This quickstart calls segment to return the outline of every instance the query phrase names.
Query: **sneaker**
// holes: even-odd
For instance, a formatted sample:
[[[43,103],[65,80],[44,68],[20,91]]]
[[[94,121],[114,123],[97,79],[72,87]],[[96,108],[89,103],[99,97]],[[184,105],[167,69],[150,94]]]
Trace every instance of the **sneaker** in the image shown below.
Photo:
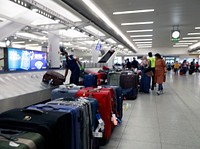
[[[160,94],[164,94],[163,89],[162,91],[161,89]]]
[[[160,95],[160,91],[155,92],[158,94],[156,95]]]

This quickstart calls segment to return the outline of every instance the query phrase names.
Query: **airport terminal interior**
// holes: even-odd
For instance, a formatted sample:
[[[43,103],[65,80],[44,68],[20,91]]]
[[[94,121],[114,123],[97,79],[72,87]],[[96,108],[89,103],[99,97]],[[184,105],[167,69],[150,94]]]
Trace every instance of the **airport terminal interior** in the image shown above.
[[[50,70],[65,75],[66,67],[69,67],[70,70],[63,82],[66,86],[71,83],[70,77],[75,75],[69,66],[68,59],[76,60],[81,62],[80,70],[87,72],[90,75],[96,75],[96,85],[89,86],[90,80],[85,83],[86,77],[81,78],[83,83],[82,85],[86,87],[96,87],[93,92],[100,92],[105,84],[109,86],[109,75],[111,81],[111,74],[119,74],[118,83],[116,88],[111,87],[114,91],[117,87],[122,89],[122,103],[123,118],[116,117],[120,110],[116,112],[114,117],[112,109],[115,105],[111,105],[112,116],[107,115],[112,124],[111,128],[110,137],[106,138],[107,124],[103,117],[97,117],[99,124],[98,128],[104,129],[100,126],[102,118],[106,126],[104,131],[98,133],[103,135],[97,137],[94,131],[90,143],[86,142],[84,136],[80,142],[74,139],[75,144],[65,148],[58,143],[60,145],[58,149],[177,149],[200,149],[200,69],[199,65],[200,61],[200,22],[198,14],[200,14],[200,0],[0,0],[0,149],[26,149],[28,148],[21,148],[21,143],[11,140],[2,133],[2,129],[19,129],[16,127],[8,127],[5,123],[2,118],[6,111],[18,108],[24,109],[26,107],[40,103],[44,104],[52,99],[52,91],[59,88],[63,88],[63,85],[51,85],[53,78],[48,83],[44,83],[44,75]],[[166,65],[162,93],[158,89],[158,84],[155,85],[154,89],[148,88],[148,92],[144,93],[141,89],[141,78],[146,74],[143,68],[144,56],[151,62],[148,52],[152,53],[154,58],[156,54],[160,54]],[[123,84],[122,77],[124,72],[127,75],[138,77],[136,88],[130,88],[135,97],[128,99],[127,90],[123,86],[133,85],[129,82]],[[128,67],[128,59],[131,63],[134,59],[138,61],[138,68]],[[106,80],[98,79],[98,74],[106,74]],[[36,147],[37,143],[34,149],[52,149],[47,147]],[[8,139],[9,145],[6,147],[5,139]],[[66,59],[66,53],[73,56]],[[100,115],[106,111],[105,108],[103,111],[99,110]],[[115,123],[114,118],[119,121],[114,128]],[[101,143],[101,139],[107,139],[105,143]],[[187,67],[184,73],[182,67]],[[175,62],[178,66],[177,70],[175,67]],[[121,105],[117,102],[117,108]],[[152,76],[148,76],[150,81]],[[84,93],[89,93],[91,89]],[[26,145],[31,149],[30,145]]]

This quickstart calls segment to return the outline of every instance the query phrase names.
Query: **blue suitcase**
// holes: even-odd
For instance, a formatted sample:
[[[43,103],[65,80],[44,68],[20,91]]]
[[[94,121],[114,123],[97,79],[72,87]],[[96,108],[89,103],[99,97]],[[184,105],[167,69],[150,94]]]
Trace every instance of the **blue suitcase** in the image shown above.
[[[71,97],[75,98],[77,96],[75,96],[78,90],[84,88],[83,86],[69,85],[63,85],[59,88],[53,89],[51,93],[51,100],[54,100],[60,98]]]
[[[119,118],[121,120],[123,116],[123,96],[121,87],[117,86],[106,85],[101,87],[108,88],[113,88],[115,96],[114,103],[115,101],[115,109],[116,113],[115,113],[118,119]]]
[[[97,87],[98,80],[97,75],[93,74],[87,74],[89,75],[85,75],[84,78],[84,86],[87,87]]]
[[[81,149],[86,149],[90,148],[90,135],[91,137],[90,132],[90,127],[91,129],[90,122],[90,117],[89,113],[88,106],[86,103],[74,101],[76,99],[74,98],[59,98],[61,99],[57,99],[53,101],[46,103],[49,105],[57,105],[68,106],[72,106],[80,108],[80,110],[81,118],[80,116],[81,121],[80,134],[80,138],[81,142],[80,143]]]
[[[89,123],[90,123],[88,128],[89,128],[90,139],[89,137],[90,143],[86,146],[91,146],[88,148],[97,149],[99,148],[99,139],[93,137],[93,133],[97,127],[98,124],[96,116],[98,109],[98,103],[96,99],[92,98],[64,98],[62,99],[58,99],[48,103],[46,104],[54,104],[71,105],[69,104],[75,105],[79,105],[83,103],[86,104],[88,112],[86,113],[89,113],[85,115],[87,115],[89,119]],[[89,136],[84,136],[87,134],[82,134],[84,139]],[[87,130],[84,132],[88,132]],[[85,101],[86,100],[88,101]]]
[[[150,84],[151,78],[147,76],[147,75],[143,73],[140,81],[140,90],[138,91],[145,93],[149,93],[150,88]]]
[[[72,121],[71,122],[69,121],[70,122],[72,127],[71,128],[72,132],[73,133],[69,134],[72,140],[72,144],[71,145],[73,149],[81,149],[80,142],[81,142],[80,137],[80,133],[81,135],[80,130],[81,130],[80,127],[81,123],[80,125],[80,117],[81,117],[80,113],[80,109],[77,107],[71,106],[55,105],[41,104],[37,104],[39,105],[35,105],[27,107],[27,109],[33,109],[45,111],[49,111],[62,112],[71,113],[72,117]]]

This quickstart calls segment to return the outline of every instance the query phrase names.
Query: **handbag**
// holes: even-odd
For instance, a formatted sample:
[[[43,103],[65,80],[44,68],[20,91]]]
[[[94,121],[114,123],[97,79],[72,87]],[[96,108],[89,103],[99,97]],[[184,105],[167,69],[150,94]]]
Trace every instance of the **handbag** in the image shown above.
[[[154,75],[152,71],[149,71],[145,73],[148,77],[152,77]]]

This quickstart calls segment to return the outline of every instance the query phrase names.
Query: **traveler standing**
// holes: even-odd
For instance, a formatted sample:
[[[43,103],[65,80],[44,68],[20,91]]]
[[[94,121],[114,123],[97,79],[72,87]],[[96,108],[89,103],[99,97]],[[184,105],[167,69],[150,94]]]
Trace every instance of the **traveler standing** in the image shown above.
[[[187,69],[188,69],[187,66],[188,68],[187,63],[185,59],[181,65],[181,69],[183,73],[183,75],[186,75]]]
[[[159,94],[163,93],[163,82],[165,82],[166,65],[165,61],[164,61],[159,53],[155,54],[156,63],[155,66],[155,83],[156,83],[158,84],[158,88],[157,95],[161,95]]]
[[[135,57],[133,57],[132,65],[133,69],[137,69],[138,71],[138,66],[139,64],[137,60],[136,61]]]
[[[197,72],[199,72],[199,65],[197,61],[195,65],[196,71]]]
[[[177,60],[174,64],[174,69],[175,75],[178,75],[178,71],[180,66]]]
[[[149,52],[148,54],[150,63],[150,67],[153,73],[154,74],[155,74],[155,61],[156,61],[152,54],[152,52]],[[154,79],[154,75],[151,77],[151,90],[154,90],[155,83]]]
[[[131,63],[127,57],[126,64],[126,68],[131,69],[132,65],[131,67]]]
[[[146,56],[143,56],[142,61],[140,65],[140,68],[142,72],[141,76],[140,85],[140,90],[138,91],[145,93],[149,93],[150,86],[150,82],[151,78],[146,74],[146,70],[149,69],[149,61]]]

